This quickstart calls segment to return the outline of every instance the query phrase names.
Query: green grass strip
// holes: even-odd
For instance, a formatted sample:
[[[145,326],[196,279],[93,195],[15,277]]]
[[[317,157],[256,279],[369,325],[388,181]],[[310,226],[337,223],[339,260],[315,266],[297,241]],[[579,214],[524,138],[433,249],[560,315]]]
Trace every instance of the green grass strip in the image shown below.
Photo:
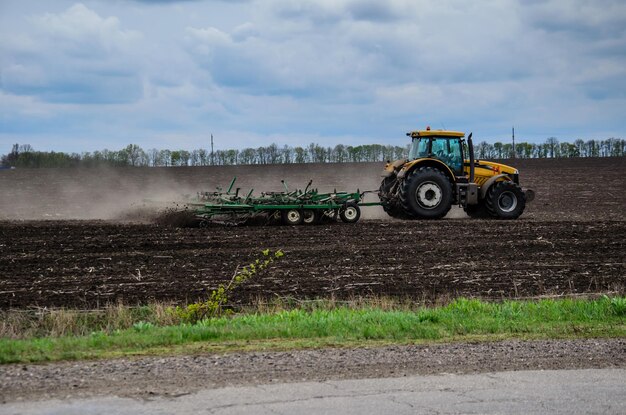
[[[18,340],[0,339],[0,363],[32,362],[113,357],[134,355],[232,351],[241,350],[308,348],[330,346],[348,347],[387,344],[404,344],[431,341],[501,340],[508,338],[555,338],[626,337],[626,298],[603,298],[595,300],[554,300],[487,302],[477,300],[459,299],[446,306],[409,311],[404,310],[388,311],[367,307],[357,309],[345,307],[311,310],[296,309],[265,314],[256,313],[209,319],[193,325],[186,324],[162,327],[147,324],[136,324],[133,328],[109,333],[101,331],[86,336],[49,337]]]

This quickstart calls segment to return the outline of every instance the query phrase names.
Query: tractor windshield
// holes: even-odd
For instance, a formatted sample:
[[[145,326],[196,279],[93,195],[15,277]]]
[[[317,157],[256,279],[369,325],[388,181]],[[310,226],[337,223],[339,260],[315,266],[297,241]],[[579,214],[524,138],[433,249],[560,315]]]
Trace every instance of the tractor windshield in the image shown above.
[[[429,153],[429,138],[415,138],[412,142],[411,147],[409,153],[409,159],[412,160],[419,158],[428,157]]]

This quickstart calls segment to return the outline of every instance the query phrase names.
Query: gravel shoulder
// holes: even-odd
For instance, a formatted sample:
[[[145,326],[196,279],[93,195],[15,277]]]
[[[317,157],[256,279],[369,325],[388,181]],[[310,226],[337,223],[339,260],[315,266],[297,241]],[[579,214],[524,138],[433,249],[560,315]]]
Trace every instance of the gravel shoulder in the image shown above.
[[[626,339],[585,339],[579,340],[506,341],[489,343],[465,343],[395,346],[354,349],[326,349],[279,352],[254,352],[219,355],[206,355],[140,358],[58,363],[38,365],[12,365],[0,366],[0,402],[30,401],[54,398],[66,399],[108,395],[137,398],[164,397],[177,397],[205,389],[229,386],[253,385],[273,383],[392,377],[449,373],[480,373],[500,371],[563,369],[626,368]]]

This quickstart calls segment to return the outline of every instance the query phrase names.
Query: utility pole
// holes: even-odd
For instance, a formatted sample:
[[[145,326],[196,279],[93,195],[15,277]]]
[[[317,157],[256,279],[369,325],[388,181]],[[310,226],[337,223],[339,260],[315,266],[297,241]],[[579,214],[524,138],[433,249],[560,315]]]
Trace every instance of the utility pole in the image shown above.
[[[512,157],[514,159],[516,158],[516,154],[515,139],[515,131],[513,126],[512,128],[512,144],[513,148]]]
[[[213,134],[211,134],[211,147],[210,162],[213,167],[214,164],[214,145]]]

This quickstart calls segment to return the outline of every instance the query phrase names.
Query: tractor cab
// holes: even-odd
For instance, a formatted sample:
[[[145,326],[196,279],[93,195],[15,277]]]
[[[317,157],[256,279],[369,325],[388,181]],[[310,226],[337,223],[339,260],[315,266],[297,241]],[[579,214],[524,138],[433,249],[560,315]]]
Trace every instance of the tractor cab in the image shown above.
[[[465,134],[461,132],[440,130],[436,131],[432,131],[428,127],[425,131],[414,131],[406,134],[412,137],[412,142],[410,147],[408,161],[427,158],[433,158],[439,160],[449,167],[456,177],[464,175],[464,155],[463,146],[464,142],[463,138]]]

